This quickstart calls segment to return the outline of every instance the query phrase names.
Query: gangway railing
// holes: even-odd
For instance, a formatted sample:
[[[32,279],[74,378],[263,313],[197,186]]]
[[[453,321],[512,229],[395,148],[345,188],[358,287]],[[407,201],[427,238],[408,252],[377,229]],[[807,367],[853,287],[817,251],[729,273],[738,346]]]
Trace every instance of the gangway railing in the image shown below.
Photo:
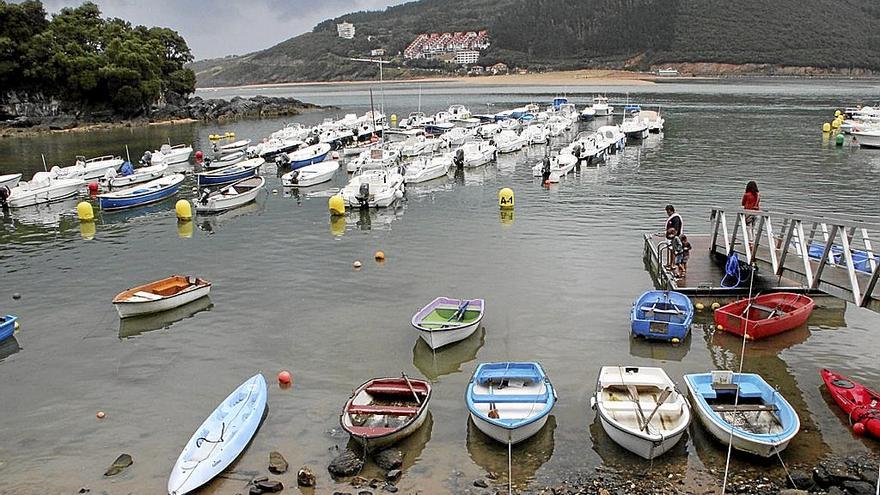
[[[824,291],[831,295],[851,301],[860,306],[867,306],[873,298],[873,293],[878,281],[880,260],[873,247],[871,233],[880,233],[880,220],[847,215],[826,216],[801,214],[797,212],[712,208],[710,221],[713,225],[709,252],[716,253],[720,251],[728,257],[736,253],[742,262],[752,265],[769,265],[775,275],[802,281],[807,289]]]

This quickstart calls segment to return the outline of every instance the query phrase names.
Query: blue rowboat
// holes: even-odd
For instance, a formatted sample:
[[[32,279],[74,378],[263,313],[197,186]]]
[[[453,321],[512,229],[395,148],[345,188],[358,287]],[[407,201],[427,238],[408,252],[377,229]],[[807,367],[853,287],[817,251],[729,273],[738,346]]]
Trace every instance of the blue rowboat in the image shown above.
[[[196,174],[197,180],[198,187],[221,185],[238,181],[256,175],[261,165],[265,163],[264,159],[259,157],[242,161],[238,163],[225,167],[209,171]]]
[[[483,363],[478,366],[466,390],[466,400],[471,419],[480,431],[499,442],[514,444],[523,441],[537,433],[544,425],[557,399],[553,387],[540,364],[533,362],[499,362],[495,363]]]
[[[117,210],[136,207],[161,201],[177,193],[180,185],[185,178],[183,174],[173,174],[133,187],[103,194],[97,196],[99,207],[103,210]]]
[[[0,343],[12,336],[14,332],[15,328],[15,322],[17,321],[17,317],[13,315],[7,315],[0,318]]]
[[[639,336],[649,339],[668,340],[677,339],[681,342],[688,335],[694,316],[694,307],[689,298],[680,292],[652,290],[644,293],[634,303],[631,315],[631,330],[633,336]]]
[[[686,374],[684,378],[691,398],[691,402],[705,428],[720,441],[740,451],[765,457],[770,457],[784,450],[800,428],[799,419],[794,409],[777,390],[766,382],[760,375],[727,371],[713,371],[708,373]]]
[[[331,145],[327,143],[319,143],[287,154],[289,160],[289,167],[293,170],[324,161],[331,150]]]

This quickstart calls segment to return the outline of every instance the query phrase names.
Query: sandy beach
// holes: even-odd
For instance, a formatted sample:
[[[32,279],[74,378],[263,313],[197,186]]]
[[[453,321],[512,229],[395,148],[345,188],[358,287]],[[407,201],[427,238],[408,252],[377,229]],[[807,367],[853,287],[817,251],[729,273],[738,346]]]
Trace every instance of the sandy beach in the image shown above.
[[[568,71],[557,71],[540,73],[453,77],[436,77],[386,80],[383,82],[389,85],[414,82],[427,83],[437,82],[476,85],[600,85],[608,86],[619,85],[648,85],[653,84],[657,76],[650,73],[613,70],[586,69]],[[323,81],[276,83],[234,86],[214,87],[203,87],[196,90],[211,90],[237,88],[263,88],[276,87],[351,84],[364,84],[371,85],[375,84],[376,80],[347,80],[343,81]]]

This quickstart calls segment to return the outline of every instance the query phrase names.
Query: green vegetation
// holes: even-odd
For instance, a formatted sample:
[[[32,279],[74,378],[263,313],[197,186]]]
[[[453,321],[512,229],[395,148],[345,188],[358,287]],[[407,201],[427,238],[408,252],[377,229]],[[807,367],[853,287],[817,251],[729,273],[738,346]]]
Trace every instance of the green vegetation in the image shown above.
[[[88,1],[77,8],[64,8],[49,20],[41,2],[30,0],[17,4],[0,1],[0,101],[15,94],[28,100],[51,98],[73,107],[95,109],[104,108],[126,115],[136,115],[147,111],[151,105],[171,92],[181,95],[193,93],[195,86],[195,74],[184,65],[192,61],[192,56],[184,39],[174,31],[166,28],[135,26],[121,19],[103,19],[97,5]]]
[[[749,63],[807,67],[880,70],[880,5],[865,0],[839,0],[833,4],[818,0],[585,0],[421,0],[374,12],[357,12],[319,23],[312,31],[267,49],[244,56],[194,63],[200,86],[270,82],[375,78],[375,68],[346,58],[367,56],[371,48],[384,48],[398,65],[397,75],[419,74],[418,67],[405,63],[399,55],[417,33],[489,29],[492,44],[479,63],[506,62],[509,66],[536,69],[564,69],[590,67],[647,69],[653,66],[678,62]],[[352,41],[337,38],[335,24],[344,21],[355,23],[357,35]]]

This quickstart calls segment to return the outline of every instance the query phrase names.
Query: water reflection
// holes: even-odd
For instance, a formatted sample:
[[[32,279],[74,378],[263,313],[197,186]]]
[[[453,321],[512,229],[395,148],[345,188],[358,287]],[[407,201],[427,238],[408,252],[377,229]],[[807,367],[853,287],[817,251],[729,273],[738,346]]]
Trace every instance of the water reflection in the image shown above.
[[[168,198],[153,204],[117,211],[110,211],[102,210],[99,214],[102,225],[121,225],[128,224],[135,220],[140,220],[146,217],[156,217],[169,214],[173,215],[175,210],[174,205],[181,197],[176,194]],[[185,189],[181,187],[181,192]]]
[[[474,361],[479,351],[485,343],[485,327],[481,326],[469,337],[461,341],[434,351],[426,344],[422,338],[417,337],[413,350],[413,365],[420,370],[425,377],[432,382],[445,375],[460,372],[463,364]]]
[[[348,228],[366,231],[373,230],[381,230],[390,229],[391,223],[398,219],[403,215],[404,207],[399,205],[395,207],[385,208],[355,208],[348,210],[345,217]]]
[[[538,470],[552,458],[555,443],[554,436],[557,424],[555,415],[550,415],[542,429],[529,439],[512,446],[512,486],[523,488],[533,481]],[[468,415],[467,449],[471,459],[488,473],[498,474],[497,483],[507,485],[508,453],[508,445],[496,441],[482,433],[473,423]]]
[[[48,228],[59,227],[64,220],[75,220],[75,209],[78,199],[69,199],[60,202],[36,205],[22,208],[12,209],[10,213],[11,220],[20,224]]]
[[[0,362],[2,362],[7,358],[21,350],[21,348],[15,336],[11,336],[0,343]]]
[[[144,333],[160,329],[166,329],[176,322],[192,317],[200,312],[209,310],[213,305],[209,297],[204,297],[184,305],[164,312],[136,317],[120,319],[120,324],[118,332],[119,339],[126,339],[138,336]]]
[[[683,341],[677,344],[673,344],[666,342],[653,341],[641,338],[629,338],[630,343],[629,350],[631,356],[651,359],[661,361],[682,361],[685,357],[690,349],[694,331],[701,335],[704,332],[703,325],[694,324],[690,332]]]
[[[402,451],[404,455],[401,470],[405,473],[420,461],[424,450],[431,438],[433,427],[433,416],[429,410],[422,426],[417,429],[414,433],[395,444],[389,447]],[[368,455],[368,459],[359,475],[368,479],[383,479],[385,475],[386,471],[381,468]],[[353,440],[349,440],[347,448],[355,452],[362,452],[364,447]]]
[[[196,219],[196,223],[199,229],[210,234],[212,234],[220,230],[227,224],[238,218],[262,213],[266,209],[267,199],[266,194],[261,194],[256,200],[242,206],[217,214],[201,214]]]

